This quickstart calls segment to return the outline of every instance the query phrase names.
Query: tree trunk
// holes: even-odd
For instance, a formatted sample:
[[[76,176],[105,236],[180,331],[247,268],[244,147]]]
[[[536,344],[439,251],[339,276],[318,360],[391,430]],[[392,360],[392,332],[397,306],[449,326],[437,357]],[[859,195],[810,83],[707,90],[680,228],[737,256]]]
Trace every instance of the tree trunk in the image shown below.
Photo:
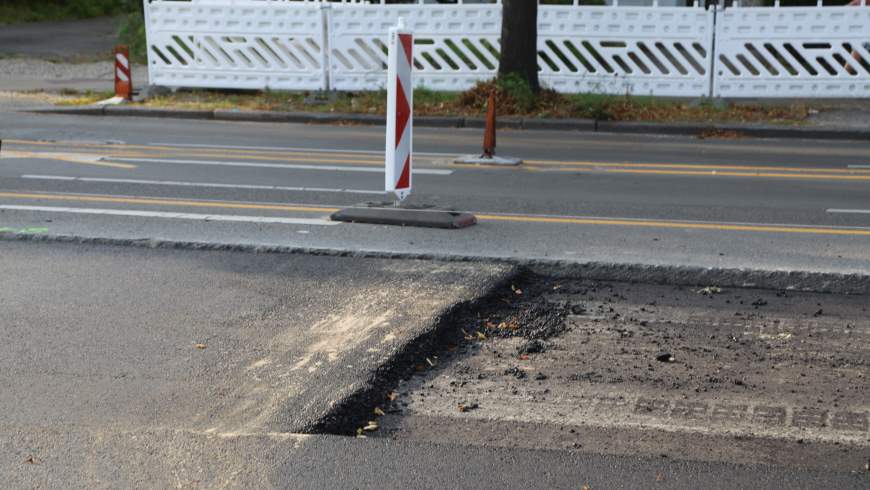
[[[539,91],[540,87],[538,75],[537,20],[538,4],[537,0],[503,0],[503,18],[501,38],[501,56],[499,70],[499,76],[515,74],[526,80],[535,92]]]

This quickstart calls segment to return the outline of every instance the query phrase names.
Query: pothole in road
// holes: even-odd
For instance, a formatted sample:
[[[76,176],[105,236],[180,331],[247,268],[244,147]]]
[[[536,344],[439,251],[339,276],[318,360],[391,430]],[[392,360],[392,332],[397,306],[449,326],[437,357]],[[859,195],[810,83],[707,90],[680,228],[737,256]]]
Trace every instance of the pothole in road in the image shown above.
[[[342,423],[328,428],[331,432],[372,437],[640,455],[737,462],[812,466],[817,468],[862,470],[870,455],[870,325],[865,297],[758,290],[668,286],[557,279],[526,275],[446,319],[435,340],[415,354],[378,395],[341,415]]]

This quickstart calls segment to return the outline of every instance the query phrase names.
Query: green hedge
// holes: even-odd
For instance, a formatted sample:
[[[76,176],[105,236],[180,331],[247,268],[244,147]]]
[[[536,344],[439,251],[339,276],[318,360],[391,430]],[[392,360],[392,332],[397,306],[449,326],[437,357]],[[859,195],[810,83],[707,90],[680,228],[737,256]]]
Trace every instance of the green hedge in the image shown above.
[[[138,2],[127,0],[0,0],[0,24],[7,24],[42,21],[53,21],[88,18],[109,15],[118,15],[131,7],[131,5]]]

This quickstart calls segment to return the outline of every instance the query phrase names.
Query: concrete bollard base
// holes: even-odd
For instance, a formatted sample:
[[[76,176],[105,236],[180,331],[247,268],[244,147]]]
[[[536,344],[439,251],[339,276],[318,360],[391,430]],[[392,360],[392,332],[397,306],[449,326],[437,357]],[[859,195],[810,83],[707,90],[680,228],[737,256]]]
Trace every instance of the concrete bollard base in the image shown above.
[[[508,157],[492,156],[494,157],[476,156],[471,155],[460,157],[453,162],[457,164],[481,165],[517,166],[523,163],[522,159],[512,157]]]
[[[476,217],[470,213],[423,207],[397,207],[392,203],[367,203],[337,211],[329,217],[334,221],[365,224],[376,224],[412,227],[449,229],[459,229],[474,226],[477,222]]]

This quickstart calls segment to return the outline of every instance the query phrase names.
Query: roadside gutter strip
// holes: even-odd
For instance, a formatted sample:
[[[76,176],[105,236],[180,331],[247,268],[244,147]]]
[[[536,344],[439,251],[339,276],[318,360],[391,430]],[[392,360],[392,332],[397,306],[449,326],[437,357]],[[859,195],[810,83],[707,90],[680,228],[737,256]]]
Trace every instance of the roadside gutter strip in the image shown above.
[[[548,130],[640,134],[679,135],[695,136],[708,132],[735,132],[740,135],[764,138],[790,138],[870,141],[870,129],[792,127],[761,124],[728,124],[631,122],[633,121],[600,121],[588,119],[553,119],[504,117],[497,120],[497,126],[503,129]],[[329,124],[385,125],[385,117],[379,115],[359,114],[287,112],[257,111],[242,111],[229,109],[197,110],[162,108],[146,108],[126,106],[87,106],[83,107],[63,107],[29,111],[34,113],[76,115],[145,117],[250,122]],[[416,116],[413,121],[417,127],[462,128],[484,128],[486,119],[473,117]]]
[[[18,241],[49,242],[140,247],[162,249],[224,251],[251,253],[288,254],[410,260],[431,260],[449,262],[470,262],[504,264],[519,267],[540,275],[557,278],[584,278],[603,281],[656,284],[696,287],[715,286],[726,288],[745,288],[798,291],[833,294],[870,295],[870,275],[857,273],[849,274],[803,271],[742,269],[620,263],[586,262],[532,258],[494,257],[452,254],[418,253],[289,246],[143,239],[132,239],[45,234],[0,233],[0,241]]]

